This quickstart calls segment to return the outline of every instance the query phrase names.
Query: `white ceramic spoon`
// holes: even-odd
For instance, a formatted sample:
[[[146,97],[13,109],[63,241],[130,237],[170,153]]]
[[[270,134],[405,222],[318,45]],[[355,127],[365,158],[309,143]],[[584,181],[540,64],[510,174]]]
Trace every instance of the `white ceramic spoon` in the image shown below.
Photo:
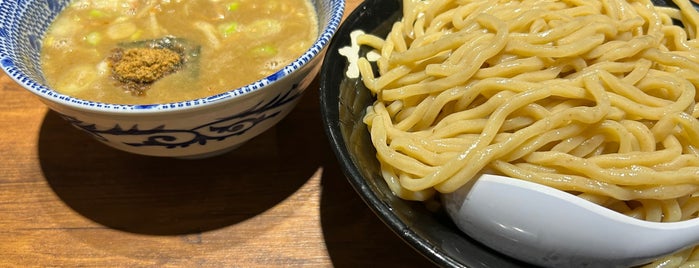
[[[546,186],[507,177],[485,174],[473,183],[463,187],[453,193],[443,195],[445,208],[452,219],[461,230],[476,240],[502,253],[533,264],[548,267],[628,267],[647,263],[657,258],[693,245],[699,242],[699,219],[669,223],[657,223],[645,221],[626,216],[562,191]]]

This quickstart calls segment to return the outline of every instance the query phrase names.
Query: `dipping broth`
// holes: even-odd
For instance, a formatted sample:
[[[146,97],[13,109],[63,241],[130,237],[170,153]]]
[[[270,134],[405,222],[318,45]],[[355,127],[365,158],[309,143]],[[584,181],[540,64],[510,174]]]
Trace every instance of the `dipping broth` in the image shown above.
[[[53,22],[43,40],[42,59],[43,72],[50,86],[58,92],[81,99],[116,104],[149,104],[175,102],[211,96],[251,83],[277,71],[304,53],[317,38],[318,31],[316,11],[308,0],[205,0],[197,1],[175,0],[75,0]]]

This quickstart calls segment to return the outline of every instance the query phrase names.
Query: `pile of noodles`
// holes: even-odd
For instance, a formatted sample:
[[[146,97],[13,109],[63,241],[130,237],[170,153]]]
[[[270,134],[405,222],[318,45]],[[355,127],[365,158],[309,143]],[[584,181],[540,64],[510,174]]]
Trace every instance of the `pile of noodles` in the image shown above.
[[[696,217],[699,209],[699,113],[697,90],[699,83],[699,44],[696,39],[699,28],[699,15],[688,0],[675,1],[679,9],[655,6],[648,0],[629,1],[599,0],[448,1],[444,0],[404,0],[403,17],[385,37],[362,35],[357,38],[359,44],[376,49],[380,56],[374,64],[364,57],[358,63],[364,83],[378,98],[367,110],[364,122],[368,125],[385,180],[396,195],[409,200],[428,200],[438,193],[451,193],[484,171],[552,186],[580,196],[630,216],[650,221],[679,221]],[[652,265],[669,266],[699,262],[699,251],[692,248],[658,261]]]

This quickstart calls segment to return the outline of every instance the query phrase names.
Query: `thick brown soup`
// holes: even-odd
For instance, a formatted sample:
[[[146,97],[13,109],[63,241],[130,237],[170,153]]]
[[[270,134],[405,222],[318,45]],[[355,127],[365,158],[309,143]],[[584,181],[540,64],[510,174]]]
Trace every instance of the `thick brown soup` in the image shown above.
[[[316,12],[308,0],[136,0],[75,0],[55,20],[44,38],[42,54],[43,72],[50,86],[64,94],[87,100],[121,104],[148,104],[180,101],[206,97],[239,87],[260,79],[277,71],[304,53],[316,39],[318,32]]]

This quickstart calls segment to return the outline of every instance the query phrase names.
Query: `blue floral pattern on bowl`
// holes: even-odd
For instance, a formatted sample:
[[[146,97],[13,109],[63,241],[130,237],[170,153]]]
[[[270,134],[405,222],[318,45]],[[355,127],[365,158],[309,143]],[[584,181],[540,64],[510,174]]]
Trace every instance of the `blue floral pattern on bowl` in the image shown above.
[[[285,95],[281,95],[266,103],[260,103],[240,113],[189,129],[169,129],[166,125],[161,125],[153,128],[141,129],[136,125],[127,128],[117,125],[109,129],[99,129],[95,124],[91,124],[70,116],[62,116],[67,120],[80,129],[89,133],[99,140],[106,141],[105,135],[119,135],[142,136],[141,142],[125,142],[126,145],[139,147],[144,146],[160,146],[168,148],[187,147],[194,144],[206,145],[209,140],[221,141],[229,137],[242,135],[260,123],[279,115],[281,111],[275,110],[295,100],[301,96],[300,92],[289,91]]]

